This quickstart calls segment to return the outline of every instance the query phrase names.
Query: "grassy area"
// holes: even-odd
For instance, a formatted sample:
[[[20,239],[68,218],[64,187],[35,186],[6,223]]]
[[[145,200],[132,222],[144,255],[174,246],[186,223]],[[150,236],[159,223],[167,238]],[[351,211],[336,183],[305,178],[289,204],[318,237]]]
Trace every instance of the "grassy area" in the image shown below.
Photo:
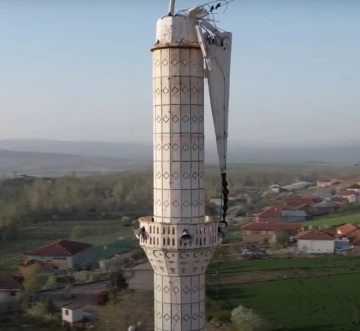
[[[356,257],[338,257],[328,256],[330,257],[312,258],[277,259],[259,260],[244,260],[229,262],[214,262],[209,265],[208,272],[210,273],[216,271],[224,273],[238,273],[242,272],[275,270],[298,269],[309,269],[332,268],[360,268],[360,258]]]
[[[345,223],[358,224],[360,224],[360,213],[355,213],[357,214],[345,215],[347,216],[330,217],[313,221],[307,222],[304,224],[308,225],[321,226],[326,226],[326,225],[330,226],[334,226]]]
[[[218,294],[220,300],[234,307],[240,304],[255,311],[268,320],[276,331],[342,331],[359,330],[360,326],[354,323],[360,316],[360,299],[359,274],[334,276],[299,279],[295,279],[238,285],[220,287]],[[207,293],[211,297],[215,296],[217,290],[213,289]]]
[[[23,252],[40,246],[62,238],[69,238],[72,228],[76,225],[81,225],[85,231],[85,235],[77,240],[82,242],[86,242],[100,246],[103,251],[103,245],[109,244],[124,238],[133,236],[133,232],[131,228],[122,226],[118,220],[102,220],[100,221],[56,221],[42,222],[32,226],[28,226],[20,228],[19,233],[19,237],[13,241],[0,241],[0,272],[12,272],[16,271],[16,265],[23,260]]]
[[[51,320],[40,320],[35,318],[28,315],[13,315],[15,316],[3,317],[0,318],[0,327],[1,331],[9,331],[30,330],[53,331],[60,331],[65,329],[60,325]],[[28,325],[25,328],[24,325]]]

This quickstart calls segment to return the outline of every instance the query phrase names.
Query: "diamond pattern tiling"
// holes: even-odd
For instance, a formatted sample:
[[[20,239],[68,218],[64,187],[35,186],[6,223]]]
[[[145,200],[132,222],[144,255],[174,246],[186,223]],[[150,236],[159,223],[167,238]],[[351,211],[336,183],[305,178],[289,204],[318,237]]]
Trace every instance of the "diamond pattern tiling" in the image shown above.
[[[164,59],[162,62],[163,67],[164,66],[167,66],[168,62],[167,59]]]
[[[186,286],[183,288],[183,292],[186,294],[189,293],[190,289]]]
[[[185,207],[187,207],[191,204],[190,203],[188,200],[184,200],[186,201],[183,201],[182,205]]]
[[[190,91],[189,90],[185,85],[182,89],[182,92],[186,94]]]
[[[170,315],[166,313],[164,316],[164,318],[167,322],[170,318]]]
[[[180,292],[179,288],[175,286],[173,289],[173,292],[176,294]]]
[[[179,121],[179,117],[176,115],[175,114],[172,118],[172,120],[175,124],[176,123]]]
[[[186,115],[185,114],[182,118],[182,121],[186,123],[191,119]]]
[[[167,293],[170,291],[170,288],[167,286],[164,287],[164,292]]]
[[[177,94],[179,91],[179,90],[176,86],[171,89],[171,90],[173,94]]]
[[[181,204],[176,200],[172,203],[174,207],[177,207]]]
[[[190,176],[191,175],[187,172],[184,172],[182,175],[182,176],[184,179],[188,179]]]
[[[185,58],[181,60],[181,63],[185,66],[189,63],[187,59]]]
[[[185,314],[183,317],[184,320],[187,321],[191,318],[190,317],[188,314]]]
[[[179,145],[175,143],[175,144],[172,145],[172,149],[176,151],[179,149]]]
[[[175,171],[172,175],[172,176],[175,180],[179,178],[179,174],[176,172]]]
[[[183,150],[188,151],[190,147],[187,143],[183,145],[182,148]]]
[[[174,66],[175,66],[179,63],[177,59],[175,58],[173,58],[171,62]]]
[[[162,91],[164,94],[168,94],[169,93],[169,89],[166,87],[164,87]]]

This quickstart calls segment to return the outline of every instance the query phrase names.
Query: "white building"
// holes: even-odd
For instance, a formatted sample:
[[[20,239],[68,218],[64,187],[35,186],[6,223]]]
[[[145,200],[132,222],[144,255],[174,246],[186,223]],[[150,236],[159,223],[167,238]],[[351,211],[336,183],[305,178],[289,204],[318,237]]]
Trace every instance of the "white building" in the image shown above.
[[[80,322],[84,319],[85,315],[83,308],[85,307],[81,304],[77,303],[69,303],[62,306],[62,319],[63,323],[67,323],[72,324],[78,322]]]
[[[312,229],[307,231],[302,232],[297,235],[298,243],[298,251],[302,253],[313,254],[329,254],[334,253],[335,247],[335,238],[326,233],[315,229]]]
[[[348,203],[355,203],[359,202],[359,199],[360,193],[354,191],[349,190],[342,193],[338,194],[337,193],[337,197],[343,198],[348,200]]]
[[[18,304],[23,290],[21,285],[18,280],[14,276],[10,275],[0,275],[0,313],[12,311],[16,310],[18,308]]]

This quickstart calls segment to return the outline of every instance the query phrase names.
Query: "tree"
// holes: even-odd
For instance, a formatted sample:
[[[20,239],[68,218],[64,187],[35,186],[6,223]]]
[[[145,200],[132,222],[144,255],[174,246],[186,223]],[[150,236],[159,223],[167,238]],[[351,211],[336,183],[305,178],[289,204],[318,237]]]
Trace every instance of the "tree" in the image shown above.
[[[40,270],[39,264],[34,264],[26,268],[26,270],[23,270],[23,274],[24,280],[23,285],[25,292],[35,292],[39,290],[40,290],[42,284],[42,280],[39,274]]]
[[[48,277],[46,284],[47,287],[51,288],[55,288],[58,284],[56,277],[53,275],[52,275]]]
[[[276,243],[280,245],[284,245],[288,240],[288,236],[286,232],[282,231],[276,234]]]
[[[234,331],[267,331],[271,329],[268,323],[250,309],[248,309],[240,305],[236,308],[232,310],[231,315],[231,319],[234,326]]]
[[[83,226],[79,225],[76,225],[72,228],[70,236],[73,239],[77,239],[83,237],[85,234],[85,230]]]

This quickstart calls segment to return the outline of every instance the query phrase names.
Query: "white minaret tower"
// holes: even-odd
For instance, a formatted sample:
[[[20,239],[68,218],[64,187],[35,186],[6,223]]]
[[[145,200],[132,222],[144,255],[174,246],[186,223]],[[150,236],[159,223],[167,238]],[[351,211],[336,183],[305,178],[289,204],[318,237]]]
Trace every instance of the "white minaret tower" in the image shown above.
[[[142,247],[145,251],[154,270],[154,299],[155,331],[184,331],[205,330],[205,272],[216,247],[221,241],[223,231],[219,224],[226,225],[225,219],[227,206],[226,157],[231,41],[231,34],[216,29],[210,18],[212,14],[204,8],[209,7],[210,12],[228,3],[222,2],[214,7],[200,6],[174,14],[174,0],[170,1],[169,14],[157,21],[156,43],[152,49],[153,57],[153,92],[154,164],[153,168],[154,184],[154,216],[140,218],[140,228],[135,231]],[[208,78],[211,106],[214,120],[220,161],[224,199],[223,214],[220,220],[205,216],[204,185],[204,77]]]

